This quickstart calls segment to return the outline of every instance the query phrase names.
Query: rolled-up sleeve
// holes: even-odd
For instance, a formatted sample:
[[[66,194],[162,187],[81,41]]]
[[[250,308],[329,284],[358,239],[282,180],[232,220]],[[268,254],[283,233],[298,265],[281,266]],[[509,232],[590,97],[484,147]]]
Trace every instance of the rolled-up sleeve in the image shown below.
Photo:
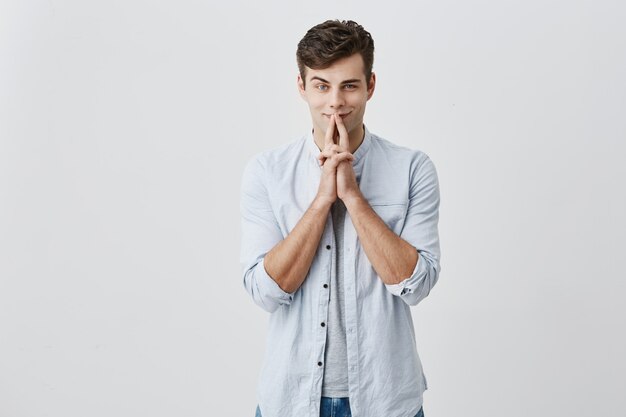
[[[270,250],[284,238],[274,215],[265,181],[266,174],[258,155],[248,162],[242,176],[240,205],[241,215],[241,245],[240,262],[243,269],[243,283],[246,290],[253,299],[255,303],[268,312],[273,312],[281,305],[290,304],[293,299],[293,293],[284,292],[266,271],[264,265],[264,257]]]
[[[394,295],[399,297],[410,306],[416,305],[428,295],[438,279],[440,270],[440,249],[438,228],[440,196],[438,178],[434,164],[427,155],[421,153],[420,158],[416,158],[411,175],[409,194],[409,203],[404,224],[400,236],[418,251],[418,260],[411,276],[397,284],[385,284],[387,289]]]

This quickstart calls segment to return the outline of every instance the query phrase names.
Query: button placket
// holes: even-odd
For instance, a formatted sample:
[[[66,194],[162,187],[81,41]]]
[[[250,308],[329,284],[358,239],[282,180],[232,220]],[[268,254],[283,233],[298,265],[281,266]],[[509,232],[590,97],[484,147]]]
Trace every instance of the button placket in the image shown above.
[[[324,341],[326,340],[327,328],[326,324],[328,316],[329,302],[329,291],[320,294],[322,298],[323,302],[320,303],[320,335],[324,335],[320,339],[319,360],[317,363],[317,368],[319,372],[323,372],[324,368],[323,360],[325,353],[325,345]],[[329,284],[332,274],[333,256],[332,247],[329,243],[324,246],[328,252],[328,264],[326,281],[322,285],[324,289],[329,289]],[[327,232],[328,236],[323,240],[328,240],[335,239],[332,230],[332,220],[329,215],[327,223]],[[319,379],[318,384],[318,388],[321,390],[322,379]]]

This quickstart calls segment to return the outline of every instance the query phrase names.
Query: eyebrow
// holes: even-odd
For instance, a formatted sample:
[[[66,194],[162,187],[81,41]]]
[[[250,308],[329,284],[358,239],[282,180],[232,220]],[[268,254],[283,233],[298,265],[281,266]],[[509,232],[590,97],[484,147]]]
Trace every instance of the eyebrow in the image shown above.
[[[362,81],[359,79],[348,79],[350,80],[345,80],[341,82],[341,84],[352,83],[357,83]],[[311,79],[311,81],[316,80],[318,80],[325,83],[330,84],[330,82],[322,78],[317,76],[313,76]]]

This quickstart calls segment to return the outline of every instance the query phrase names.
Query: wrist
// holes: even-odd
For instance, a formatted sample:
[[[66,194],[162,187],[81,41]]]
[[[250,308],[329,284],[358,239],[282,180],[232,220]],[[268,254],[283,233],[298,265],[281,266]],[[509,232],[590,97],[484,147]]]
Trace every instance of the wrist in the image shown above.
[[[335,202],[330,199],[330,198],[318,195],[314,198],[314,199],[310,206],[310,208],[311,208],[318,211],[330,211],[331,206]]]
[[[349,207],[359,203],[360,202],[365,200],[364,196],[362,194],[359,189],[357,189],[353,191],[345,194],[340,197],[346,207]]]

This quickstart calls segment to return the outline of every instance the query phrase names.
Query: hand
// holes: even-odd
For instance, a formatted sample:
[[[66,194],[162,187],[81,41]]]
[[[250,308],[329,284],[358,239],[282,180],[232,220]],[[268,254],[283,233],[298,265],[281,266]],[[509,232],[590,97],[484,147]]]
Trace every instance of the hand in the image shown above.
[[[343,161],[338,164],[337,171],[337,196],[344,201],[349,198],[355,197],[360,195],[360,190],[356,180],[356,176],[352,164],[354,159],[347,161]],[[349,135],[341,117],[336,115],[334,119],[339,135],[339,150],[349,152],[350,147],[349,140]]]
[[[325,138],[325,147],[318,157],[319,161],[322,166],[322,174],[316,198],[325,203],[332,204],[339,195],[338,190],[338,167],[342,164],[347,164],[350,170],[352,170],[352,163],[354,156],[348,151],[349,147],[342,148],[334,143],[335,129],[336,120],[335,115],[331,115]],[[343,141],[348,141],[347,136]],[[344,126],[343,130],[346,131]]]

